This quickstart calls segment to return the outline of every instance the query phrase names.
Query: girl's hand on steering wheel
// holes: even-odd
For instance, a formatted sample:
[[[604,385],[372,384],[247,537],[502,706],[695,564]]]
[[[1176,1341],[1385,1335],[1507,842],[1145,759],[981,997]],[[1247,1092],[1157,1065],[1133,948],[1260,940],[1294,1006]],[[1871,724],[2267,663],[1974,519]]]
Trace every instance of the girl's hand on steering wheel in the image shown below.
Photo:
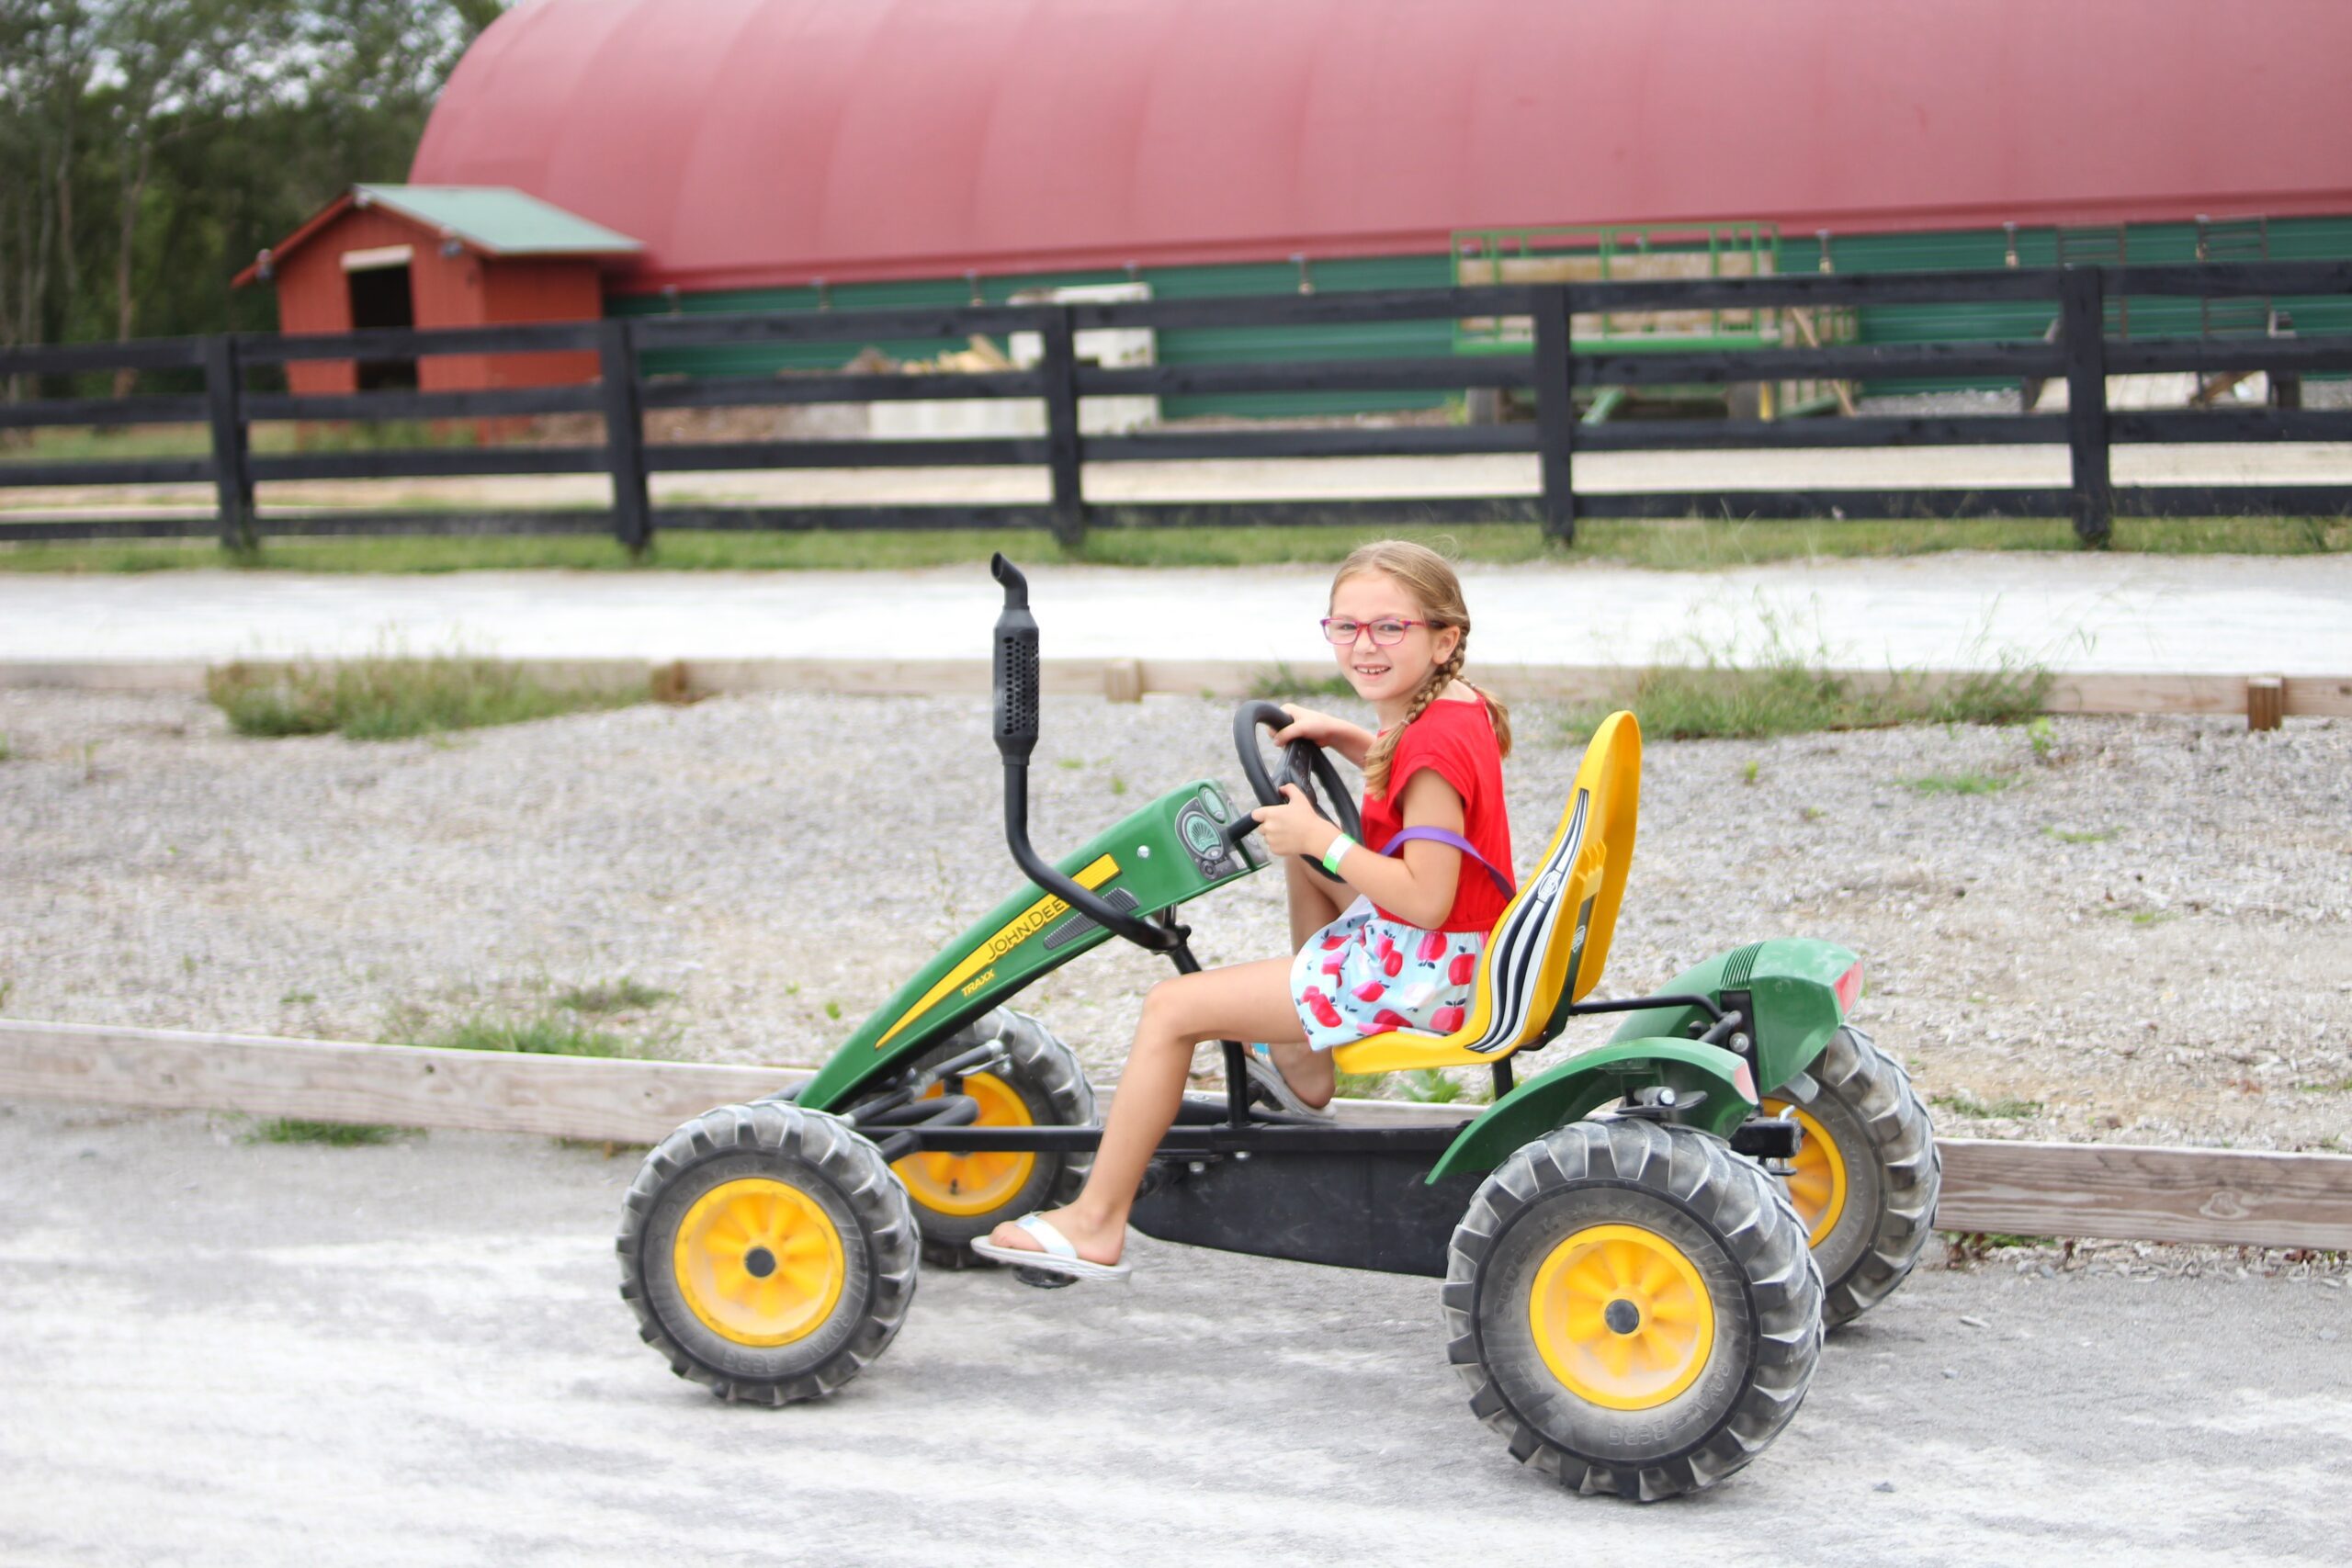
[[[1293,722],[1272,734],[1272,740],[1282,747],[1302,739],[1326,747],[1360,728],[1344,719],[1297,705],[1285,703],[1280,705]]]
[[[1286,783],[1280,786],[1284,802],[1280,806],[1257,807],[1250,815],[1261,825],[1264,845],[1271,853],[1282,856],[1298,855],[1319,860],[1340,831],[1317,813],[1298,785]]]

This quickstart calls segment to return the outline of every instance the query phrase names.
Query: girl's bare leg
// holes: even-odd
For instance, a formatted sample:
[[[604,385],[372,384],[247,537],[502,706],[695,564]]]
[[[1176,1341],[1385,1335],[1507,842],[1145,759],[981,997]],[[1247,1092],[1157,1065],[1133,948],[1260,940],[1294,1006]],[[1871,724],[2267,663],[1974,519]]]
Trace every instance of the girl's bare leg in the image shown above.
[[[1300,856],[1286,856],[1283,860],[1291,935],[1291,952],[1295,953],[1312,935],[1339,918],[1355,895],[1345,884],[1332,882],[1313,870]]]
[[[1353,889],[1321,876],[1300,857],[1291,856],[1284,859],[1293,953],[1296,953],[1314,934],[1339,918],[1347,903],[1353,902]],[[1329,1053],[1309,1049],[1302,1038],[1295,1043],[1257,1036],[1270,1045],[1270,1056],[1291,1087],[1306,1103],[1319,1108],[1331,1099],[1336,1088],[1336,1074]]]
[[[1289,993],[1289,960],[1274,959],[1210,970],[1161,982],[1148,996],[1133,1048],[1114,1097],[1101,1145],[1081,1194],[1069,1206],[1046,1216],[1087,1261],[1115,1263],[1123,1247],[1125,1223],[1145,1169],[1179,1109],[1194,1046],[1204,1040],[1232,1038],[1304,1044],[1304,1032]],[[1036,1239],[1009,1222],[997,1227],[989,1239],[1001,1247],[1037,1250]]]

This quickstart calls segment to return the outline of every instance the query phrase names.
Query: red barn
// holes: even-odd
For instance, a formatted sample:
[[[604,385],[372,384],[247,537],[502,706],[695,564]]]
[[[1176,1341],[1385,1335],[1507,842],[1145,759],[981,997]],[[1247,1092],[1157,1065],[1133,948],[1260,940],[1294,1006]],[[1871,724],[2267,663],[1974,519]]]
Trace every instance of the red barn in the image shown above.
[[[517,190],[492,186],[357,185],[261,256],[234,283],[275,282],[282,332],[311,333],[400,327],[433,328],[597,320],[604,314],[603,267],[636,257],[639,243]],[[528,355],[435,356],[418,360],[295,362],[288,367],[290,389],[300,394],[330,394],[398,387],[453,390],[593,381],[597,376],[596,356],[585,351]]]
[[[2352,6],[2337,0],[531,0],[501,15],[459,62],[432,114],[410,173],[415,180],[515,186],[639,236],[647,250],[616,291],[643,294],[1025,275],[1445,254],[1455,230],[1763,220],[1788,235],[1854,237],[2023,226],[2186,223],[2201,214],[2279,220],[2352,216],[2343,76],[2352,51]]]

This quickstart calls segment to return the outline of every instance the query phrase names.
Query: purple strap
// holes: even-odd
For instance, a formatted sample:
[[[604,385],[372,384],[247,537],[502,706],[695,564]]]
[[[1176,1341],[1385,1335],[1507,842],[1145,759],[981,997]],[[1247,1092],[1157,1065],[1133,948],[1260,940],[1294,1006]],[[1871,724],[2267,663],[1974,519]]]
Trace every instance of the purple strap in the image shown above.
[[[1507,899],[1515,894],[1515,884],[1508,874],[1492,864],[1463,836],[1442,829],[1426,826],[1405,828],[1393,837],[1386,847],[1375,852],[1393,857],[1398,854],[1404,842],[1415,840],[1437,842],[1455,849],[1485,869],[1493,879],[1500,894]]]

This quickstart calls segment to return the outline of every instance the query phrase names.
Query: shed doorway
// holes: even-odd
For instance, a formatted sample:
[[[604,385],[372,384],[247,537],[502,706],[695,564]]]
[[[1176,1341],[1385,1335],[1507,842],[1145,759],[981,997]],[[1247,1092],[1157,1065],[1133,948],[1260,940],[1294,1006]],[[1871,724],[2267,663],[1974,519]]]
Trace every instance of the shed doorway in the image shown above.
[[[343,259],[347,279],[353,331],[414,327],[410,261],[412,253],[409,246],[394,246],[377,251],[346,253]],[[414,358],[387,358],[357,362],[356,383],[359,391],[415,389],[419,384]]]

